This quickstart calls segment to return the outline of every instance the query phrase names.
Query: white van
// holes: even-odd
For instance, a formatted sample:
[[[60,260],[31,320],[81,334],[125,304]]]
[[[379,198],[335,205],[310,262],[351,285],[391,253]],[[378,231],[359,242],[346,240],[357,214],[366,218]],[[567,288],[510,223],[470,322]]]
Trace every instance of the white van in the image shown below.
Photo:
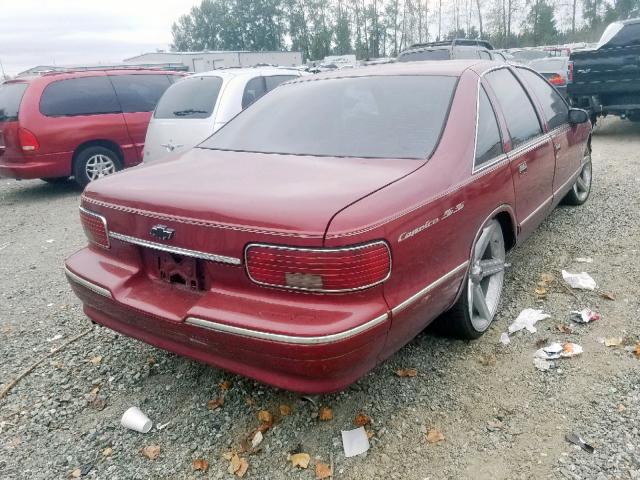
[[[202,142],[242,110],[284,81],[299,77],[302,73],[298,70],[275,67],[259,67],[218,70],[189,76],[176,82],[167,89],[158,102],[148,127],[144,147],[144,163],[151,162],[161,159],[172,152],[188,149]]]

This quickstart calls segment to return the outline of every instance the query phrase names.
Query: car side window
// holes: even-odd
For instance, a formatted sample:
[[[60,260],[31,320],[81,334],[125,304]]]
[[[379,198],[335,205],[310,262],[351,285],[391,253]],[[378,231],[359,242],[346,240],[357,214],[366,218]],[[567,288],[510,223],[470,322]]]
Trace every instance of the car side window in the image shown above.
[[[112,85],[107,76],[98,76],[94,77],[84,77],[54,81],[44,89],[40,102],[40,112],[46,116],[71,116],[116,113],[121,113],[121,108]]]
[[[266,93],[266,90],[264,77],[260,76],[259,77],[255,77],[248,81],[245,87],[242,99],[242,109],[246,108],[257,100]]]
[[[548,123],[550,130],[562,125],[568,122],[568,107],[566,103],[562,98],[559,93],[544,80],[536,74],[529,70],[520,68],[518,70],[538,100]]]
[[[475,164],[475,168],[479,167],[503,153],[503,145],[495,113],[487,95],[483,87],[481,87],[478,105],[476,141]]]
[[[540,123],[535,110],[527,94],[520,83],[512,73],[507,68],[501,68],[490,72],[485,75],[486,80],[493,90],[498,93],[497,101],[503,113],[511,140],[513,148],[541,134],[542,130]]]
[[[123,112],[127,113],[138,112],[151,112],[155,107],[159,99],[170,84],[169,80],[166,75],[136,74],[130,75],[115,75],[110,77],[121,105]]]
[[[463,46],[461,47],[455,47],[454,49],[455,59],[479,59],[478,49],[474,47],[467,47]]]
[[[267,93],[272,90],[282,83],[289,80],[294,79],[299,77],[295,75],[274,75],[270,76],[265,76],[266,88]]]

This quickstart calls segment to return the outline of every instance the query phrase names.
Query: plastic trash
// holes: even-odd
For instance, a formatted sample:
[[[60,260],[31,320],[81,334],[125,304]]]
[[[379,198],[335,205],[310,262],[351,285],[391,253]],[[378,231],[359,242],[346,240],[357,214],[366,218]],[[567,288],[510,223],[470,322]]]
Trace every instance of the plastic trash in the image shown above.
[[[570,319],[577,323],[584,323],[584,324],[601,319],[601,315],[587,308],[580,311],[570,311]]]
[[[577,445],[585,451],[589,453],[594,453],[594,447],[587,443],[576,433],[570,433],[565,435],[565,440],[576,445]]]
[[[126,411],[125,411],[121,419],[121,425],[129,429],[142,433],[148,433],[152,427],[153,423],[138,407],[131,407]]]
[[[562,274],[563,278],[571,287],[575,289],[579,289],[594,290],[597,286],[596,282],[589,274],[585,272],[577,273],[572,273],[562,270]]]
[[[368,451],[369,447],[369,441],[364,427],[359,427],[359,428],[347,431],[341,431],[344,451],[346,457],[352,457]]]
[[[534,366],[539,370],[543,371],[547,371],[552,367],[554,366],[554,363],[548,360],[543,359],[539,358],[534,358]]]
[[[529,332],[534,333],[538,330],[533,326],[539,321],[550,317],[550,315],[546,314],[541,310],[527,308],[527,309],[522,310],[516,319],[508,328],[508,333],[511,334],[526,328]]]
[[[503,345],[507,345],[510,344],[510,339],[508,333],[504,332],[503,332],[500,337],[500,341]]]
[[[552,360],[562,358],[569,358],[583,353],[583,348],[579,345],[574,343],[568,342],[561,344],[557,342],[553,342],[547,346],[539,349],[535,352],[534,357],[539,359],[548,360]]]

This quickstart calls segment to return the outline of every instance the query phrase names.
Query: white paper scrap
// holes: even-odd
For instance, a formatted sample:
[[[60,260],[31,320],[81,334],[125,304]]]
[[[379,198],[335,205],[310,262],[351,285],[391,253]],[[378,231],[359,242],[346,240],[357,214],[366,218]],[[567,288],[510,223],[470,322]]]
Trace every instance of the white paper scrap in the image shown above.
[[[359,428],[347,431],[341,431],[344,451],[346,457],[352,457],[368,451],[369,447],[369,441],[364,427],[359,427]]]
[[[527,308],[520,312],[520,313],[516,319],[508,328],[509,335],[526,328],[529,332],[534,333],[538,330],[533,326],[539,321],[550,317],[550,315],[546,314],[541,310]]]
[[[562,270],[562,274],[563,278],[572,288],[577,289],[581,289],[594,290],[597,286],[595,281],[588,273],[584,272],[575,274]]]

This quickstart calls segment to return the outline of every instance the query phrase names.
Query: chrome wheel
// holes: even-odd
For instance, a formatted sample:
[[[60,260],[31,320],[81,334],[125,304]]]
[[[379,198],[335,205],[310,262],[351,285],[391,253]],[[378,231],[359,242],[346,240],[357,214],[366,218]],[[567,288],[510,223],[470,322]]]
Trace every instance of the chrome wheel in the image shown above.
[[[95,154],[86,161],[85,168],[86,177],[91,181],[97,180],[99,178],[115,173],[116,169],[116,165],[113,159],[103,154]]]
[[[592,177],[592,167],[590,154],[587,153],[583,161],[583,167],[573,187],[573,191],[577,200],[581,203],[585,201],[589,195],[591,187]]]
[[[505,246],[501,227],[498,221],[494,219],[488,222],[482,230],[473,250],[467,288],[469,316],[473,328],[479,332],[485,331],[493,320],[499,304],[504,278],[505,254]]]

